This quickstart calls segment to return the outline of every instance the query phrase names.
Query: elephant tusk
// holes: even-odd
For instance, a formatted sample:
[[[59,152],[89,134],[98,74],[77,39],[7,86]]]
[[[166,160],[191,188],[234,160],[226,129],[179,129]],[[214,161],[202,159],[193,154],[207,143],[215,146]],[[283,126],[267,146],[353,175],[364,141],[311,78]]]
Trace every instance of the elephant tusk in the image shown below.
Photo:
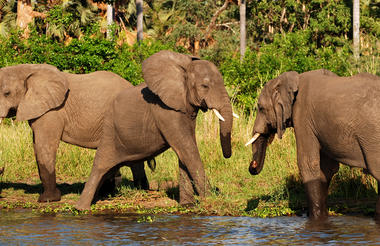
[[[254,136],[244,145],[247,146],[255,142],[260,135],[260,133],[258,133],[254,134]]]
[[[233,113],[233,117],[237,118],[238,119],[239,119],[239,115],[238,115],[235,113]]]
[[[214,109],[212,109],[215,114],[219,119],[219,120],[224,121],[225,121],[225,120],[219,112],[218,110]]]

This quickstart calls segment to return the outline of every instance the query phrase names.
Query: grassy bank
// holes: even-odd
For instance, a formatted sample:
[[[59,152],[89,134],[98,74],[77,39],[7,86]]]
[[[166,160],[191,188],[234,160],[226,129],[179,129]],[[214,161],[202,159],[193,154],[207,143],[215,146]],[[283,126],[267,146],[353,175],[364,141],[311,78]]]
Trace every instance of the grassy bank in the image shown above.
[[[157,169],[153,172],[146,167],[147,174],[152,188],[149,192],[133,188],[132,176],[129,167],[122,167],[123,181],[116,195],[98,202],[93,208],[93,212],[99,212],[110,209],[114,211],[154,213],[160,212],[181,213],[192,213],[214,215],[228,215],[269,216],[299,214],[305,212],[306,200],[298,172],[296,161],[295,141],[292,129],[288,129],[282,141],[275,139],[268,149],[265,166],[261,174],[257,176],[251,176],[248,171],[248,165],[251,159],[251,149],[243,145],[250,138],[254,120],[253,116],[234,120],[234,124],[232,145],[234,153],[230,159],[223,158],[220,146],[217,119],[211,112],[198,114],[197,139],[202,159],[212,187],[211,195],[192,208],[181,208],[176,201],[178,197],[178,169],[177,158],[174,152],[170,150],[157,157]],[[38,174],[38,170],[34,159],[31,130],[25,122],[17,123],[7,121],[0,125],[0,167],[6,167],[1,180],[1,189],[0,208],[7,209],[22,207],[27,208],[32,208],[45,212],[56,212],[73,211],[72,206],[78,198],[90,171],[95,151],[61,143],[57,157],[57,181],[62,192],[62,202],[39,204],[36,201],[42,189]],[[331,213],[345,213],[358,212],[364,214],[374,213],[376,198],[376,184],[373,178],[359,170],[341,166],[339,173],[335,176],[330,188],[329,205]]]

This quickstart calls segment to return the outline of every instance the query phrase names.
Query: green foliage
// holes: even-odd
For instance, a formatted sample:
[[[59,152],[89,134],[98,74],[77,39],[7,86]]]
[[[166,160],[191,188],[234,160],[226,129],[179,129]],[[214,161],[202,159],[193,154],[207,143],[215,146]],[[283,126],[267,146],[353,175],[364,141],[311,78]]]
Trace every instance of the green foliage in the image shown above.
[[[212,1],[168,0],[146,1],[144,6],[145,30],[152,38],[145,38],[141,44],[130,45],[118,43],[118,31],[121,27],[116,24],[112,27],[113,37],[106,40],[101,22],[97,16],[97,10],[85,1],[74,0],[44,8],[38,3],[38,11],[45,12],[47,16],[45,20],[37,19],[29,38],[23,39],[20,32],[13,28],[6,31],[11,35],[0,37],[0,67],[22,63],[47,63],[57,66],[60,70],[77,73],[87,73],[99,70],[113,71],[135,84],[142,83],[141,68],[142,61],[152,54],[163,49],[175,50],[183,53],[198,52],[196,55],[214,62],[222,72],[231,97],[248,112],[254,108],[256,98],[262,86],[268,81],[283,72],[293,70],[299,73],[313,69],[326,68],[340,75],[349,75],[363,71],[380,74],[379,42],[380,36],[380,23],[379,6],[369,0],[361,1],[361,30],[362,56],[359,62],[351,58],[352,6],[351,1],[305,0],[247,1],[247,36],[248,50],[242,63],[238,54],[239,48],[239,7],[232,2],[219,15],[208,39],[205,39],[206,31],[214,14],[220,9],[225,1]],[[126,28],[135,28],[135,6],[133,0],[119,6],[118,18]],[[0,6],[4,6],[0,11],[0,31],[8,17],[15,13],[15,2],[0,0]]]
[[[45,18],[46,28],[46,33],[47,37],[51,38],[55,38],[61,41],[68,37],[79,37],[90,30],[91,30],[91,26],[97,23],[98,18],[97,13],[97,8],[91,4],[87,1],[74,0],[72,1],[63,1],[62,5],[56,5],[51,9],[49,11],[46,20]]]
[[[142,83],[141,66],[142,61],[151,55],[163,49],[169,49],[184,52],[185,49],[177,48],[170,44],[163,44],[159,41],[147,40],[139,44],[132,46],[125,45],[118,46],[115,40],[108,40],[100,36],[85,35],[80,39],[74,39],[66,45],[45,35],[40,35],[34,28],[28,40],[22,39],[20,32],[15,32],[10,36],[6,38],[0,38],[0,52],[5,55],[0,56],[0,67],[25,63],[47,63],[56,66],[59,70],[75,73],[87,73],[102,70],[112,71],[120,75],[134,84]]]
[[[233,95],[238,104],[244,106],[248,109],[254,109],[255,102],[259,91],[266,82],[276,77],[280,74],[287,71],[295,71],[299,73],[322,68],[330,70],[342,76],[349,75],[351,66],[348,60],[350,56],[350,48],[347,46],[340,47],[332,46],[317,48],[317,46],[312,40],[312,34],[308,31],[301,31],[294,33],[289,33],[285,35],[276,34],[272,43],[263,45],[258,52],[248,50],[242,63],[238,57],[226,59],[221,66],[220,69],[224,76],[225,83],[233,89]]]

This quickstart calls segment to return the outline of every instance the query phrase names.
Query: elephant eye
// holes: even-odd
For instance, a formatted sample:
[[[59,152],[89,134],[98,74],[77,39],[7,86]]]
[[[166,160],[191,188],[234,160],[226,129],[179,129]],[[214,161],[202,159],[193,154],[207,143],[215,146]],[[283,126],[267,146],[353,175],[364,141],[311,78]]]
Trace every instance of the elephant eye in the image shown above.
[[[11,92],[9,91],[5,91],[4,94],[5,98],[6,97],[10,96]]]
[[[201,87],[205,89],[208,89],[210,87],[206,84],[201,84]]]

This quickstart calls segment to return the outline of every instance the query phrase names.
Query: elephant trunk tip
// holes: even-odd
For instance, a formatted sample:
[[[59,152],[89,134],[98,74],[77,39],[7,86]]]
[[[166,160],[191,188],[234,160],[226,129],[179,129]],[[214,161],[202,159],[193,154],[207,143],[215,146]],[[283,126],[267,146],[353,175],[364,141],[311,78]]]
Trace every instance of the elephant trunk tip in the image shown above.
[[[222,134],[220,134],[221,142],[222,151],[224,158],[230,158],[232,154],[231,143],[231,137],[230,133],[225,136]]]
[[[226,151],[223,151],[223,154],[224,158],[230,158],[232,155],[232,151],[230,150]]]
[[[261,172],[257,169],[258,165],[258,164],[255,160],[251,162],[249,166],[249,171],[251,175],[257,175]]]

